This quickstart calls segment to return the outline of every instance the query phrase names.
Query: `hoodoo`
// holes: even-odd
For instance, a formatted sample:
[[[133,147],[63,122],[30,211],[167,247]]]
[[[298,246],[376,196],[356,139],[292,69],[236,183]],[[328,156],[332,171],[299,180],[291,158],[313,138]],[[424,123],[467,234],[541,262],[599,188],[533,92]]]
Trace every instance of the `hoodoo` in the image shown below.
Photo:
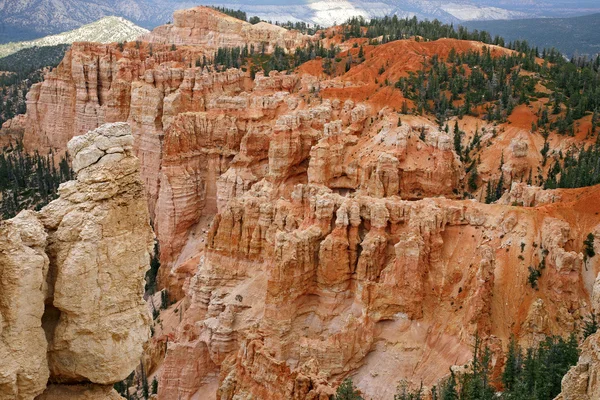
[[[139,160],[132,155],[133,136],[127,123],[106,125],[69,141],[69,148],[77,178],[61,185],[58,198],[38,212],[26,211],[0,224],[0,327],[0,354],[3,360],[0,370],[0,399],[31,399],[40,394],[40,399],[76,398],[101,399],[118,397],[111,384],[124,380],[139,363],[144,343],[148,340],[150,316],[143,300],[143,280],[153,249],[153,234],[149,222],[146,198],[139,176]]]
[[[600,204],[598,62],[567,62],[555,52],[540,53],[521,42],[504,48],[499,40],[436,23],[390,18],[367,22],[360,19],[316,32],[298,23],[299,32],[263,22],[253,24],[205,6],[176,12],[173,21],[129,43],[74,43],[60,64],[28,93],[26,115],[5,124],[11,135],[24,130],[22,146],[33,154],[67,154],[77,179],[61,184],[58,198],[38,211],[26,210],[0,224],[0,358],[0,399],[59,399],[118,398],[111,384],[129,399],[188,400],[196,399],[325,400],[345,389],[368,399],[391,399],[421,390],[423,398],[444,398],[441,393],[481,390],[471,399],[486,400],[537,387],[528,378],[553,367],[551,376],[530,400],[550,400],[562,390],[559,400],[597,399],[598,338],[596,316],[600,306]]]

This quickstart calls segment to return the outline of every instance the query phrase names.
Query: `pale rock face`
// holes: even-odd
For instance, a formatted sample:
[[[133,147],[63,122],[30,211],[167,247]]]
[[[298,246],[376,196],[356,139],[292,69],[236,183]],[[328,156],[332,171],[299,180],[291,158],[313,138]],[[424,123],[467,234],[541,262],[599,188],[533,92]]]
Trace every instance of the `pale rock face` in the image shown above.
[[[153,247],[153,237],[142,183],[139,178],[139,162],[132,154],[132,135],[128,124],[118,123],[103,126],[69,142],[69,150],[73,157],[77,178],[60,186],[59,197],[37,213],[26,211],[0,225],[0,354],[5,361],[0,366],[0,399],[31,399],[43,392],[49,379],[55,383],[84,383],[78,386],[52,385],[39,399],[71,398],[80,399],[120,398],[109,386],[86,385],[91,382],[103,385],[110,385],[127,377],[138,363],[149,334],[149,314],[142,297],[145,272],[148,268]]]
[[[600,367],[600,333],[596,333],[587,338],[583,344],[580,357],[578,363],[570,369],[568,373],[562,378],[562,392],[557,396],[555,400],[590,400],[600,398],[600,385],[598,381],[598,375]]]
[[[36,400],[106,400],[122,400],[123,398],[110,386],[105,386],[89,384],[85,384],[83,385],[50,385],[44,393],[36,398]]]
[[[141,36],[140,40],[159,43],[173,43],[179,45],[192,45],[201,46],[205,49],[213,51],[220,47],[233,47],[243,45],[254,46],[258,51],[264,43],[267,46],[265,50],[269,52],[273,51],[276,45],[291,52],[307,43],[311,38],[296,31],[288,31],[281,27],[263,22],[254,25],[236,18],[225,15],[211,8],[202,6],[190,9],[175,11],[173,24],[169,24],[157,27],[151,33]]]
[[[73,157],[78,179],[61,186],[60,199],[42,210],[41,217],[50,224],[52,229],[50,251],[54,260],[55,274],[53,305],[61,312],[53,331],[53,339],[49,349],[49,363],[53,378],[59,381],[75,381],[88,380],[95,383],[108,384],[125,378],[135,367],[149,334],[149,316],[140,295],[143,291],[144,274],[149,264],[153,238],[141,183],[136,175],[140,165],[131,152],[132,137],[127,123],[105,125],[85,135],[77,137],[69,142],[69,150]]]
[[[45,252],[47,233],[35,214],[30,211],[24,211],[11,220],[0,222],[0,356],[2,360],[0,367],[0,399],[31,399],[44,390],[49,374],[46,358],[47,344],[42,324],[46,294],[46,279],[49,267],[49,259]]]
[[[518,137],[514,139],[513,139],[510,144],[510,149],[512,153],[512,155],[516,158],[522,158],[527,156],[528,155],[528,151],[529,145],[527,141],[524,137]]]
[[[502,197],[498,200],[498,204],[511,205],[516,205],[528,207],[533,207],[559,202],[561,197],[557,190],[545,190],[540,187],[527,185],[526,183],[520,182],[513,182],[510,189],[505,192]]]

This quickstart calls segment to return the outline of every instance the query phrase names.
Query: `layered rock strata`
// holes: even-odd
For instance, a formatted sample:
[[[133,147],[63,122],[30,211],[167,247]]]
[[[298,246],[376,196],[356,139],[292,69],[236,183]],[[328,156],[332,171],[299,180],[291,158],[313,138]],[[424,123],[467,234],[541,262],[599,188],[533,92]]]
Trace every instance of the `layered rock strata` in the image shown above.
[[[267,51],[277,45],[290,50],[296,43],[282,44],[280,33],[248,33],[246,24],[203,8],[179,13],[173,25],[158,28],[145,42],[116,45],[76,44],[46,82],[34,87],[29,98],[24,143],[31,149],[62,149],[71,137],[110,121],[129,121],[133,138],[113,149],[90,137],[85,151],[75,148],[74,168],[84,170],[131,147],[140,160],[141,175],[161,250],[160,282],[174,305],[162,311],[144,361],[149,372],[159,379],[159,399],[199,398],[326,399],[343,378],[351,376],[367,398],[391,398],[400,378],[432,386],[454,365],[463,365],[469,361],[474,333],[478,333],[497,355],[513,333],[523,345],[535,343],[546,335],[572,332],[598,298],[598,260],[583,257],[582,242],[590,231],[600,236],[600,188],[547,191],[520,183],[541,164],[541,138],[518,126],[484,126],[471,117],[449,122],[471,132],[482,129],[478,156],[479,188],[502,175],[512,187],[495,206],[463,199],[468,167],[454,151],[454,137],[427,118],[398,114],[404,98],[388,84],[422,67],[423,55],[482,50],[482,43],[444,39],[432,42],[398,41],[370,48],[365,43],[365,60],[340,77],[323,79],[321,60],[313,60],[292,73],[255,74],[236,69],[222,71],[194,66],[217,47],[247,45],[267,38]],[[42,218],[42,234],[10,245],[16,248],[28,247],[41,271],[70,256],[53,249],[72,242],[70,234]],[[67,353],[87,355],[68,338],[49,343],[54,352],[48,373],[70,382],[111,380],[101,370],[66,367]],[[79,307],[64,294],[58,301],[79,327],[88,328]],[[528,282],[529,266],[543,271],[535,289]],[[114,193],[113,186],[105,182],[92,191],[103,202],[102,193]],[[12,368],[11,376],[32,374],[29,369]],[[81,230],[85,238],[98,237],[98,229]],[[15,356],[30,351],[15,340]],[[57,396],[64,387],[52,387],[47,393]],[[23,328],[35,333],[37,326],[23,322]],[[380,84],[364,83],[376,75]],[[104,310],[84,311],[104,315]],[[494,46],[494,55],[505,52]]]
[[[381,398],[392,396],[399,375],[429,385],[436,384],[450,365],[468,363],[472,336],[476,331],[495,347],[513,333],[531,345],[544,335],[574,330],[587,304],[582,254],[570,249],[567,243],[583,235],[596,218],[579,227],[563,215],[565,205],[550,211],[486,205],[471,201],[433,199],[411,202],[394,197],[378,198],[366,194],[343,196],[321,185],[296,184],[289,197],[280,198],[275,187],[266,180],[255,184],[245,195],[232,200],[217,214],[207,237],[206,249],[182,307],[184,316],[168,346],[159,387],[161,398],[190,398],[217,371],[221,371],[218,398],[232,399],[236,396],[254,396],[267,399],[314,398],[331,392],[327,384],[353,370],[354,380],[368,397]],[[537,291],[527,284],[528,267],[543,262],[545,266]],[[192,348],[204,365],[193,367],[185,359]],[[581,200],[575,209],[586,207],[594,202],[592,194]]]
[[[77,178],[60,186],[58,198],[38,212],[26,211],[0,225],[0,354],[4,360],[0,368],[0,399],[32,399],[38,395],[43,399],[66,398],[118,398],[110,385],[127,377],[138,363],[149,334],[149,315],[142,297],[145,271],[148,267],[153,246],[153,234],[150,226],[144,189],[139,177],[139,160],[133,156],[133,138],[128,124],[107,124],[70,141],[69,148]],[[53,383],[45,392],[47,382]]]
[[[140,37],[141,40],[150,42],[200,46],[207,50],[215,51],[219,48],[224,47],[252,46],[258,51],[272,52],[276,45],[288,51],[292,51],[307,44],[311,38],[297,31],[289,31],[284,28],[264,22],[253,24],[224,14],[210,7],[201,6],[196,8],[174,11],[173,22],[156,28],[151,32]]]

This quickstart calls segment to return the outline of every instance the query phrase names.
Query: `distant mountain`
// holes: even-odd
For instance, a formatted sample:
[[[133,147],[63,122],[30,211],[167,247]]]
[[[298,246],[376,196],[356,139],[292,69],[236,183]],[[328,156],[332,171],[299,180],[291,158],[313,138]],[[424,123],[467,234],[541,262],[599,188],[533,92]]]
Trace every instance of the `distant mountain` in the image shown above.
[[[276,22],[299,21],[325,26],[343,22],[350,17],[360,15],[366,18],[394,15],[401,17],[416,17],[420,19],[438,19],[444,22],[461,22],[475,20],[489,20],[578,15],[600,11],[598,0],[477,0],[372,0],[158,0],[0,0],[0,43],[27,40],[69,30],[110,15],[117,15],[125,18],[140,26],[150,29],[171,20],[174,11],[200,5],[211,5],[243,10],[247,12],[248,17],[256,15],[265,20]]]
[[[267,21],[299,21],[326,26],[344,22],[350,17],[360,15],[366,18],[381,17],[388,15],[397,15],[401,17],[411,17],[415,16],[420,19],[436,19],[446,22],[456,22],[477,19],[499,19],[522,18],[528,15],[517,11],[512,11],[488,5],[479,5],[470,0],[455,0],[450,2],[437,0],[377,0],[373,1],[357,0],[262,0],[254,1],[244,0],[240,1],[232,0],[221,1],[215,0],[204,0],[201,4],[243,9],[250,16],[256,15]]]
[[[77,41],[84,41],[105,43],[127,41],[133,40],[148,31],[123,18],[111,16],[112,17],[105,17],[93,23],[85,25],[77,29],[55,35],[48,36],[35,40],[11,43],[0,45],[0,58],[1,58],[27,48],[53,46],[61,44],[70,44]]]
[[[581,55],[585,54],[594,55],[600,53],[600,13],[585,16],[566,18],[556,18],[486,21],[476,21],[468,22],[461,24],[470,29],[486,30],[493,35],[500,35],[508,41],[521,40],[526,40],[531,44],[540,48],[546,48],[555,47],[568,57],[577,53]]]
[[[161,2],[166,6],[170,2],[166,0],[24,0],[0,0],[0,43],[29,40],[78,28],[85,24],[91,23],[105,17],[114,15],[122,17],[146,28],[153,27],[168,20],[171,16],[173,7],[159,7]]]
[[[527,14],[528,18],[539,17],[561,17],[559,18],[578,16],[600,12],[600,2],[597,0],[473,0],[474,3],[481,6],[493,6],[508,10],[521,12]]]
[[[367,18],[394,14],[403,17],[416,16],[421,19],[438,19],[445,22],[455,22],[473,20],[508,19],[530,17],[538,7],[520,8],[510,0],[505,0],[508,6],[496,5],[497,1],[487,0],[453,0],[449,2],[437,0],[230,0],[42,0],[0,0],[0,43],[28,40],[76,28],[109,15],[118,15],[148,29],[163,24],[171,19],[174,10],[188,8],[198,5],[217,5],[246,11],[249,17],[256,15],[266,20],[277,21],[303,21],[311,24],[330,25],[335,22],[340,23],[352,16],[361,15]]]

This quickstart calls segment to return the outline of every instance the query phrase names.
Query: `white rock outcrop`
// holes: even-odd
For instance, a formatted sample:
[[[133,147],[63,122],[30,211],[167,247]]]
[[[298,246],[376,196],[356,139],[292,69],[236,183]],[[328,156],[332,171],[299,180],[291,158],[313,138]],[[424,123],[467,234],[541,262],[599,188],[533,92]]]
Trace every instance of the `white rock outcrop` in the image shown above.
[[[128,123],[108,124],[70,141],[69,148],[77,175],[76,179],[61,185],[58,198],[38,212],[23,211],[16,218],[0,223],[0,358],[0,399],[32,399],[44,391],[48,382],[78,384],[78,398],[113,398],[117,394],[108,386],[127,377],[137,364],[149,335],[150,316],[142,298],[145,272],[149,265],[154,236],[150,224],[147,203],[139,173],[139,161],[131,153],[132,136]],[[41,398],[54,398],[67,389],[54,384]]]

